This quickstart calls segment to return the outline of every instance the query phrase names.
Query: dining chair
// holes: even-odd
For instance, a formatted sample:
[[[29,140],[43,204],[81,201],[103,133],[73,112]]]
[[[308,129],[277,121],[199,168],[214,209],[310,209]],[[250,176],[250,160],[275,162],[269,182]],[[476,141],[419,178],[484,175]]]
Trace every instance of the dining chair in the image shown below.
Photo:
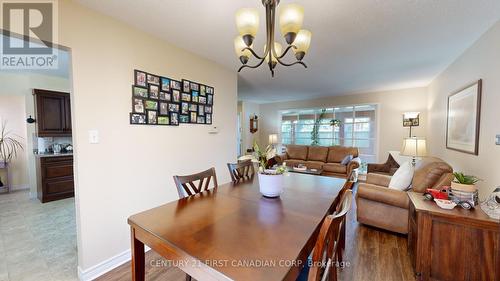
[[[339,211],[342,206],[340,203],[344,193],[348,190],[352,190],[354,186],[355,182],[354,181],[353,182],[351,177],[348,177],[347,180],[340,191],[339,192],[335,200],[333,205],[334,213]],[[342,224],[342,226],[340,230],[340,239],[338,249],[339,253],[338,255],[338,259],[339,263],[342,263],[343,259],[343,252],[345,251],[346,229],[346,224]]]
[[[209,189],[210,182],[213,177],[213,186],[215,189],[218,185],[216,175],[215,168],[211,168],[207,170],[196,174],[181,176],[174,176],[174,181],[176,185],[179,196],[181,199],[185,197],[200,193]]]
[[[228,168],[230,173],[231,179],[235,182],[241,179],[248,178],[254,175],[255,173],[254,165],[252,161],[250,160],[246,160],[244,161],[240,161],[237,163],[227,163]]]
[[[339,210],[333,214],[326,216],[320,229],[312,255],[309,259],[303,270],[296,281],[311,281],[326,280],[337,281],[338,248],[341,235],[340,231],[345,223],[347,214],[351,208],[353,198],[351,190],[346,190],[342,196]]]

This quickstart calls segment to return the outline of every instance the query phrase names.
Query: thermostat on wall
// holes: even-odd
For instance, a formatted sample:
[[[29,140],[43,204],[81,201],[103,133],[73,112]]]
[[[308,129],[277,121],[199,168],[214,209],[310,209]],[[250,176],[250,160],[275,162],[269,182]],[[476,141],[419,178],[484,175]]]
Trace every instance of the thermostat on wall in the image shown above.
[[[217,127],[215,126],[211,127],[209,130],[209,134],[217,134],[219,131]]]

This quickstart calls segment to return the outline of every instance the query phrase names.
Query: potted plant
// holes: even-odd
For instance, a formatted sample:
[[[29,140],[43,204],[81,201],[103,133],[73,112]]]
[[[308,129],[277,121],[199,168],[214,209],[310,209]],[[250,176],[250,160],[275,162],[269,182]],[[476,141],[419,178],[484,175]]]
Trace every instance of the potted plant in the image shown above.
[[[259,164],[258,174],[259,182],[259,187],[260,191],[263,196],[272,198],[281,196],[280,195],[283,191],[284,182],[283,174],[287,171],[285,166],[283,164],[275,169],[271,169],[271,165],[275,162],[269,161],[276,156],[276,152],[274,148],[270,145],[267,146],[265,150],[261,150],[257,142],[254,142],[254,157],[258,160]]]
[[[453,172],[454,178],[454,179],[451,184],[451,188],[455,190],[463,191],[468,192],[474,192],[477,190],[475,186],[475,185],[480,179],[474,176],[470,175],[465,175],[464,173],[460,172],[455,172],[454,174]]]
[[[18,151],[23,149],[23,144],[17,139],[22,137],[20,137],[7,130],[7,122],[6,120],[1,124],[0,133],[0,168],[7,168],[8,164],[11,160],[17,156]],[[0,177],[0,188],[3,184]]]

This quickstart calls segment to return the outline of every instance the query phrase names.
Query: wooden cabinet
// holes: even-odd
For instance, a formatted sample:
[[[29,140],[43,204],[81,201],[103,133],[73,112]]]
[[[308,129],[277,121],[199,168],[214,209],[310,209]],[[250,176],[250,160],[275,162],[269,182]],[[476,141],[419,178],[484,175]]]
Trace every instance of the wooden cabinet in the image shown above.
[[[60,199],[74,197],[73,156],[53,156],[51,157],[37,157],[37,192],[39,200],[43,203]]]
[[[69,93],[50,91],[46,90],[34,89],[35,101],[35,107],[37,119],[37,134],[41,137],[64,136],[71,136],[72,132],[71,119],[70,97]]]
[[[458,207],[452,210],[445,210],[440,208],[433,202],[424,200],[421,193],[408,192],[410,199],[408,246],[415,271],[420,280],[464,281],[475,280],[500,280],[500,222],[490,219],[478,206],[475,210],[468,211]]]

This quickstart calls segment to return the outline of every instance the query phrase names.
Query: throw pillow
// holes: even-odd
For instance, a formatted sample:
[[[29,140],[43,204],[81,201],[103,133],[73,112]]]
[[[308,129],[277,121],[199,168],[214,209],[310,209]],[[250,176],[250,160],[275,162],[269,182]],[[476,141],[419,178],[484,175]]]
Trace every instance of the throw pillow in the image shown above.
[[[353,159],[353,155],[348,155],[346,156],[345,156],[343,160],[342,160],[340,164],[345,166],[346,164],[347,166],[352,159]]]
[[[405,163],[401,165],[392,177],[389,184],[389,188],[404,191],[408,190],[411,184],[413,177],[414,173],[414,169],[410,162],[405,162]]]

